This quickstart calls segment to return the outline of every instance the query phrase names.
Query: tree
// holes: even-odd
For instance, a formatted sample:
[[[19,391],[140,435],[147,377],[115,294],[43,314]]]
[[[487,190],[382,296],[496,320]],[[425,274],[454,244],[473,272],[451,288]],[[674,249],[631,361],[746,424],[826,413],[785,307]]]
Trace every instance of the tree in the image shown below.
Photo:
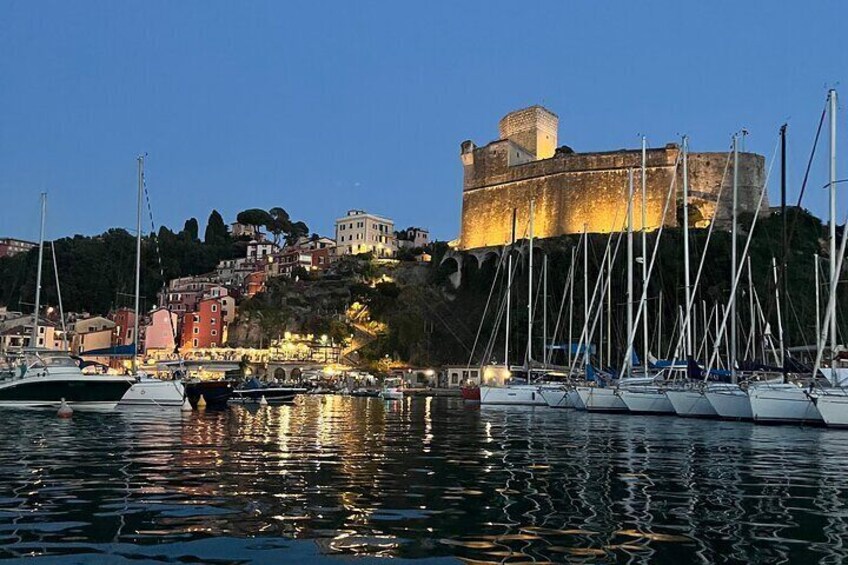
[[[273,221],[271,214],[264,210],[256,208],[252,209],[248,209],[241,212],[237,215],[237,222],[243,225],[253,226],[257,230],[262,227],[266,227],[271,225]]]
[[[266,226],[270,232],[274,235],[274,243],[278,244],[281,236],[290,232],[292,225],[289,215],[282,207],[274,207],[269,210],[269,213],[271,220]]]
[[[309,229],[307,225],[302,221],[298,221],[291,224],[291,228],[287,235],[287,243],[291,244],[295,242],[298,238],[309,235]]]
[[[183,230],[183,235],[191,241],[197,241],[199,236],[199,226],[198,222],[196,218],[190,218],[185,222]]]
[[[209,217],[205,231],[204,242],[211,245],[221,245],[228,244],[230,239],[228,231],[222,217],[217,210],[213,210]]]

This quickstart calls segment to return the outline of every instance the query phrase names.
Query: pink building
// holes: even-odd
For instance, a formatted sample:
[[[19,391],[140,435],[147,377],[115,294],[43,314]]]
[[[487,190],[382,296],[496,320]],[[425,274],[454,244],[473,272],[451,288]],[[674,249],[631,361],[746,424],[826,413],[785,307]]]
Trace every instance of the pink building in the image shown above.
[[[169,312],[166,308],[161,307],[152,311],[149,315],[148,322],[144,328],[144,351],[148,352],[156,350],[174,351],[175,347],[174,333],[178,331],[178,324],[179,318],[176,313]]]

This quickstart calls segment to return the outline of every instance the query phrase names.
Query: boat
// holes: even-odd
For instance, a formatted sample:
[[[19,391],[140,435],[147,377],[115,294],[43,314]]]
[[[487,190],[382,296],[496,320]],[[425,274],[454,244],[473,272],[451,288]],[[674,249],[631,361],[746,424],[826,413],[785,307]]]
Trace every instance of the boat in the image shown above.
[[[552,386],[546,387],[542,390],[540,390],[540,394],[548,407],[555,408],[574,408],[573,398],[576,394],[572,387],[564,385],[557,388]]]
[[[815,405],[825,424],[829,427],[837,427],[844,428],[848,427],[848,390],[841,388],[824,388],[816,391],[812,395],[812,400]]]
[[[66,352],[34,349],[22,351],[19,357],[12,359],[9,368],[0,372],[0,407],[15,408],[58,408],[64,400],[73,410],[90,411],[106,411],[114,409],[120,400],[135,381],[125,376],[93,375],[84,375],[74,359]]]
[[[624,403],[629,411],[635,414],[674,414],[674,408],[665,393],[664,379],[661,373],[660,375],[623,379],[619,382],[618,395]]]
[[[361,397],[374,398],[379,397],[380,391],[372,389],[363,388],[359,388],[351,391],[349,395],[352,397]]]
[[[481,399],[480,387],[475,384],[471,384],[460,387],[461,396],[464,401],[470,403],[480,403]]]
[[[629,411],[628,407],[621,398],[617,395],[614,387],[608,386],[604,387],[591,385],[586,386],[577,386],[576,389],[577,394],[586,411],[593,412],[618,413],[625,413]]]
[[[218,380],[193,380],[185,382],[185,396],[193,407],[197,407],[201,397],[202,397],[208,409],[221,409],[226,407],[234,392],[234,385],[232,381],[227,379],[220,379]]]
[[[269,404],[280,404],[293,402],[297,395],[306,393],[308,389],[302,388],[271,386],[265,386],[254,377],[242,387],[234,389],[229,402],[246,404],[259,403],[264,399]]]
[[[702,382],[687,382],[681,384],[677,387],[666,390],[666,395],[674,410],[677,415],[682,417],[699,418],[717,418],[718,414],[704,394],[704,386]]]
[[[824,422],[822,416],[808,391],[802,384],[790,382],[765,382],[751,385],[748,390],[752,412],[753,420],[758,423],[773,423],[820,424]]]
[[[403,385],[402,379],[398,378],[387,378],[379,394],[379,396],[385,400],[402,400],[404,396]]]
[[[729,383],[709,383],[704,390],[704,395],[716,413],[719,418],[730,420],[753,420],[753,414],[750,399],[747,390],[743,389],[739,384]]]
[[[138,375],[134,380],[133,384],[120,400],[118,404],[122,406],[138,406],[179,407],[183,405],[185,398],[185,389],[183,383],[177,380],[165,380],[142,375]]]
[[[547,404],[540,391],[540,385],[521,383],[514,383],[503,386],[480,386],[480,401],[481,405],[513,405],[536,406],[546,406]]]

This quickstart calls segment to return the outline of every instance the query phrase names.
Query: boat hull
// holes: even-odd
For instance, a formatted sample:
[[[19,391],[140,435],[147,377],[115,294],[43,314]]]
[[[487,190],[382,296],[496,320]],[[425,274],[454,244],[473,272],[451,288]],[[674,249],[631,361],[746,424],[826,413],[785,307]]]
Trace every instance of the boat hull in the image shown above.
[[[590,387],[577,387],[576,390],[582,403],[587,411],[592,412],[621,413],[629,412],[627,406],[612,388]]]
[[[161,407],[165,406],[178,407],[182,406],[185,398],[185,388],[180,381],[173,380],[167,381],[156,379],[142,379],[141,381],[134,383],[117,404],[121,406],[156,406]]]
[[[461,387],[461,396],[465,402],[474,403],[480,403],[480,388],[475,386],[473,387]]]
[[[563,388],[561,389],[547,389],[540,391],[540,393],[547,406],[553,408],[573,408],[571,391],[567,389]]]
[[[717,418],[718,414],[702,391],[689,389],[685,390],[672,390],[666,391],[666,395],[675,411],[678,416],[696,418]]]
[[[808,424],[815,425],[824,423],[822,416],[810,397],[804,390],[796,385],[789,383],[787,384],[774,384],[753,386],[749,388],[749,395],[754,422],[759,423],[775,423]]]
[[[0,407],[15,408],[59,408],[63,398],[73,410],[91,411],[106,411],[114,409],[134,381],[124,377],[94,376],[74,377],[52,376],[37,376],[0,383]]]
[[[480,401],[481,405],[513,405],[536,406],[546,406],[546,403],[539,391],[539,387],[532,385],[517,385],[515,386],[494,387],[484,386],[480,387]]]
[[[746,391],[742,390],[738,385],[728,384],[729,385],[712,386],[708,386],[704,394],[711,405],[720,418],[730,420],[753,420],[753,414],[750,399]]]
[[[665,392],[657,387],[640,390],[619,390],[618,394],[631,413],[636,414],[670,415],[675,413],[673,406],[665,394]]]
[[[185,383],[185,393],[191,405],[196,408],[202,395],[206,404],[207,409],[221,409],[226,407],[233,394],[234,388],[232,382],[225,380],[219,380],[215,381],[201,381]]]
[[[391,388],[380,391],[380,397],[386,400],[402,400],[404,396],[403,391],[398,389]]]
[[[260,389],[238,389],[233,391],[233,395],[230,401],[238,403],[249,404],[261,403],[263,396],[268,404],[273,404],[293,403],[297,395],[306,391],[302,389],[270,388]]]
[[[848,428],[848,394],[842,390],[829,392],[819,393],[814,397],[816,407],[826,425],[832,427]]]

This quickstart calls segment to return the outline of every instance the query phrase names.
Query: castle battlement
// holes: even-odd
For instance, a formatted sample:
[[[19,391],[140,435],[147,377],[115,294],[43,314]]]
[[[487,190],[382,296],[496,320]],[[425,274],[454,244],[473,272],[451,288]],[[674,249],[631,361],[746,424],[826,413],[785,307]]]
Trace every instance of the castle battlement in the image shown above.
[[[586,153],[576,153],[568,147],[553,148],[546,145],[551,139],[555,144],[557,116],[539,105],[507,115],[500,123],[500,139],[481,147],[468,140],[461,144],[461,158],[464,170],[462,220],[460,247],[466,249],[505,245],[510,239],[513,208],[517,215],[517,237],[521,238],[529,217],[529,201],[535,200],[534,235],[542,238],[583,232],[584,227],[591,233],[607,233],[626,229],[628,170],[633,168],[636,197],[634,201],[634,229],[641,229],[642,208],[641,197],[641,149]],[[688,161],[690,192],[690,226],[703,227],[715,220],[725,226],[730,219],[732,163],[724,180],[726,190],[717,209],[715,203],[729,153],[690,152]],[[663,218],[663,209],[680,151],[676,143],[646,151],[646,225],[648,229],[677,225],[677,206],[672,205]],[[764,157],[751,153],[739,153],[740,211],[754,211],[764,179]],[[678,167],[675,198],[679,205],[682,195],[682,167]]]

